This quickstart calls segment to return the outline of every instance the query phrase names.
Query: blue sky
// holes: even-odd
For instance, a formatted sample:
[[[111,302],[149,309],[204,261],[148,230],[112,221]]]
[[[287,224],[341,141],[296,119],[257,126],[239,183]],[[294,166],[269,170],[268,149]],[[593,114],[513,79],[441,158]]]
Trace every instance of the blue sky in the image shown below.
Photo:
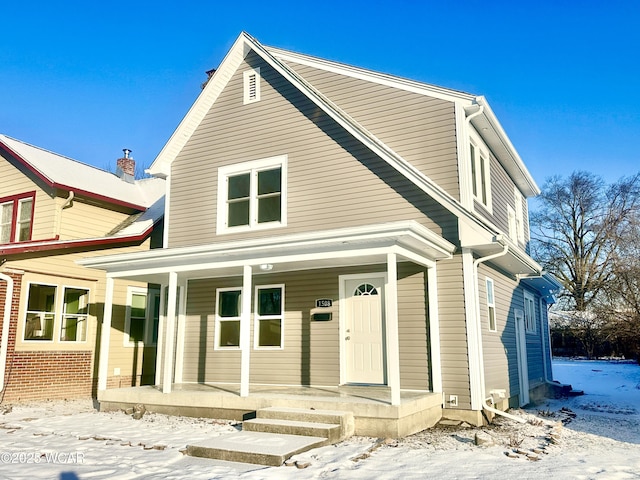
[[[242,29],[262,43],[485,96],[539,186],[551,175],[566,175],[580,168],[603,176],[609,181],[640,171],[640,95],[640,2],[632,1],[424,1],[282,1],[266,2],[169,1],[43,2],[26,0],[3,5],[0,35],[0,133],[106,169],[128,147],[137,161],[149,166],[198,95],[207,70],[217,66]]]

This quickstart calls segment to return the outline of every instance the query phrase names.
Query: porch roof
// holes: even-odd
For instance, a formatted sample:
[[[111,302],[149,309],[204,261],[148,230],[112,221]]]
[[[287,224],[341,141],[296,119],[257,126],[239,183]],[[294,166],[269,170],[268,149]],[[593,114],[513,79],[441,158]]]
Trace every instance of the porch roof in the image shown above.
[[[166,284],[168,272],[175,272],[183,278],[199,278],[241,275],[243,266],[247,265],[259,267],[256,272],[266,271],[280,272],[354,265],[385,263],[387,253],[396,253],[402,259],[430,266],[437,260],[451,258],[455,250],[455,246],[434,232],[414,221],[403,221],[331,230],[265,237],[236,241],[225,241],[206,245],[158,249],[142,252],[87,258],[77,261],[81,265],[106,271],[108,276],[133,278],[150,283]]]

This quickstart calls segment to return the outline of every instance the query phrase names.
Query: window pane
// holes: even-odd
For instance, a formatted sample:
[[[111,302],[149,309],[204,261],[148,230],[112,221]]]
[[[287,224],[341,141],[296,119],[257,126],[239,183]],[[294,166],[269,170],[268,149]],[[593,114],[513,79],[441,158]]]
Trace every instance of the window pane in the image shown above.
[[[146,317],[146,298],[147,298],[145,294],[133,294],[131,301],[131,317],[143,318]]]
[[[262,223],[276,221],[281,221],[281,199],[280,195],[263,198],[258,199],[258,223]]]
[[[56,290],[56,287],[47,285],[31,284],[29,292],[28,307],[27,307],[29,311],[44,312],[49,312],[53,314],[54,310]]]
[[[25,331],[25,340],[53,340],[53,333],[54,313],[49,314],[41,312],[27,312]]]
[[[475,149],[473,145],[470,145],[470,151],[471,167],[472,181],[473,195],[477,197],[477,177],[476,168]]]
[[[71,288],[65,288],[65,305],[64,312],[67,314],[88,314],[88,290]]]
[[[87,320],[86,316],[78,315],[64,315],[62,321],[62,326],[60,338],[61,341],[86,341],[86,328]]]
[[[20,201],[19,219],[18,228],[18,241],[25,241],[30,239],[31,227],[31,222],[33,201],[31,199]]]
[[[240,334],[240,321],[234,321],[229,320],[225,321],[221,321],[219,324],[220,331],[219,340],[219,346],[224,347],[235,347],[239,346]]]
[[[144,339],[144,330],[145,318],[131,318],[130,321],[129,342],[142,342]]]
[[[276,193],[281,192],[281,167],[276,169],[263,171],[258,172],[258,195],[262,195],[272,193]]]
[[[11,230],[12,224],[13,206],[13,202],[8,203],[0,205],[0,243],[9,243],[11,240]]]
[[[228,178],[228,198],[229,200],[242,198],[246,198],[250,196],[250,173],[233,176]]]
[[[281,315],[282,311],[281,304],[282,293],[280,288],[268,288],[258,290],[258,313],[260,316],[269,315]]]
[[[266,346],[281,346],[281,319],[271,319],[269,320],[259,320],[259,346],[263,347]]]
[[[231,203],[230,202],[228,206],[229,210],[228,219],[228,226],[230,227],[244,225],[249,225],[249,200],[245,200],[247,201],[242,201]]]
[[[486,282],[487,290],[487,303],[491,305],[495,304],[494,303],[494,299],[493,282],[489,281]]]
[[[495,312],[495,308],[493,307],[489,307],[488,311],[489,317],[489,329],[492,330],[496,330]]]
[[[486,182],[487,178],[486,166],[485,164],[486,160],[485,159],[481,157],[480,161],[481,173],[481,178],[480,176],[481,183],[482,203],[486,205],[487,203],[487,186]]]
[[[218,312],[221,317],[240,317],[240,305],[241,291],[220,291],[219,294],[219,301]]]

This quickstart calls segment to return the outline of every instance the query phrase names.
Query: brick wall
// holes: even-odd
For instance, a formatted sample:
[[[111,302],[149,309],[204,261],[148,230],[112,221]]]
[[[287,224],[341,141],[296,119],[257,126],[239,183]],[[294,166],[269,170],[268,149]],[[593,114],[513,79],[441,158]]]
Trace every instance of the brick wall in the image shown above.
[[[93,389],[92,370],[92,351],[15,351],[16,335],[18,321],[19,303],[22,284],[22,274],[3,272],[14,280],[14,287],[11,312],[10,327],[5,374],[5,388],[0,394],[0,403],[7,403],[19,401],[91,397]],[[0,342],[2,333],[2,322],[7,285],[5,281],[0,281]]]

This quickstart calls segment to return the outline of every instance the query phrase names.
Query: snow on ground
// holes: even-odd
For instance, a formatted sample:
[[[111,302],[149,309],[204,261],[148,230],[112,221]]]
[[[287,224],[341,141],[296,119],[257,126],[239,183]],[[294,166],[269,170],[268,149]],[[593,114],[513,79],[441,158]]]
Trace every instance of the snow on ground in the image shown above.
[[[526,480],[546,477],[580,479],[640,479],[640,365],[621,362],[555,360],[554,378],[586,392],[584,396],[551,400],[531,408],[510,412],[529,421],[524,425],[502,417],[489,426],[474,428],[440,426],[400,440],[386,442],[371,438],[355,437],[335,446],[324,447],[295,456],[299,463],[311,463],[305,470],[294,467],[267,467],[213,461],[185,456],[181,451],[188,443],[238,430],[234,422],[169,416],[148,413],[138,421],[123,412],[98,413],[90,401],[45,402],[28,405],[0,405],[0,451],[0,479],[56,479],[62,480],[91,479],[286,479],[463,479],[498,478]],[[537,460],[531,460],[523,453],[512,459],[505,454],[516,447],[525,452],[544,447]],[[476,446],[473,439],[477,433],[494,442],[492,446]]]

